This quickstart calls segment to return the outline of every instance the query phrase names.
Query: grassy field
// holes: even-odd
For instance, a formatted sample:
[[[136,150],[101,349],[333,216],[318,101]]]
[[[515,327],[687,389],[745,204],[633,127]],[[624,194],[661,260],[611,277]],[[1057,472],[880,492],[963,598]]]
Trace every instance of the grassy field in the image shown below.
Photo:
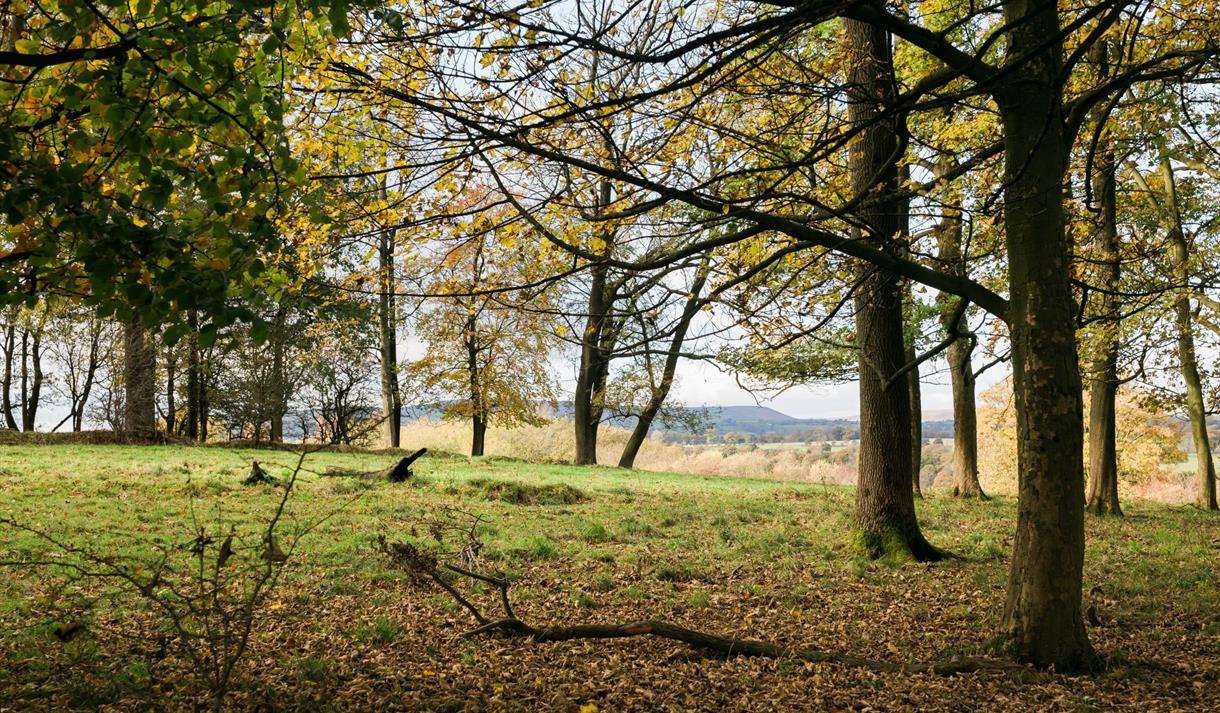
[[[454,507],[483,517],[478,567],[510,577],[519,616],[533,624],[628,621],[655,617],[727,635],[805,645],[896,662],[925,661],[992,651],[1016,512],[1011,499],[961,503],[936,490],[918,508],[928,538],[961,558],[932,566],[862,560],[849,547],[853,489],[756,479],[649,473],[431,455],[417,463],[417,479],[401,484],[321,476],[330,467],[377,471],[394,461],[387,453],[318,453],[309,457],[281,527],[285,538],[320,520],[286,562],[284,579],[262,609],[228,704],[239,710],[932,710],[1206,710],[1220,702],[1220,516],[1142,501],[1125,502],[1126,519],[1089,521],[1085,584],[1100,621],[1089,634],[1110,667],[1098,676],[1028,679],[995,673],[955,676],[883,674],[831,664],[703,657],[676,643],[649,639],[541,644],[495,637],[462,639],[474,622],[450,597],[396,569],[377,548],[378,536],[427,544],[427,524]],[[239,484],[254,459],[282,480],[296,461],[295,453],[167,446],[13,446],[0,446],[0,515],[81,547],[111,556],[147,557],[155,546],[186,552],[200,525],[210,532],[248,532],[272,513],[282,489]],[[0,710],[106,709],[189,709],[202,695],[186,664],[172,653],[151,653],[123,633],[155,622],[155,615],[129,600],[96,599],[114,584],[94,580],[61,587],[62,568],[12,568],[0,580]],[[53,560],[64,555],[31,533],[0,525],[0,560]],[[85,633],[65,644],[52,635],[70,607],[90,599]],[[474,591],[482,606],[495,606],[491,591]]]

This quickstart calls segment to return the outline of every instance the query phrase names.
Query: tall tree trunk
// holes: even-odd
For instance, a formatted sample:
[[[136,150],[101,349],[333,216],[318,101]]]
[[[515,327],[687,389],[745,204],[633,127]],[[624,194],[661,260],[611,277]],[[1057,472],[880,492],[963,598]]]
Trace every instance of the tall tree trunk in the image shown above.
[[[82,431],[85,412],[100,363],[100,356],[102,329],[100,322],[96,317],[91,317],[89,354],[85,376],[79,395],[74,401],[72,407],[72,431],[77,432]]]
[[[967,313],[954,325],[955,300],[952,296],[942,293],[939,298],[942,308],[939,318],[948,338],[951,330],[956,330],[957,336],[947,349],[946,354],[951,383],[954,425],[954,442],[951,462],[954,480],[953,496],[986,498],[978,477],[978,455],[975,385],[972,358],[975,342],[975,335],[968,331]],[[962,277],[967,277],[967,257],[963,252],[960,195],[954,192],[944,198],[944,208],[937,229],[939,257],[947,269]],[[937,178],[941,177],[954,163],[946,156],[936,166]]]
[[[907,373],[907,385],[909,392],[910,409],[911,455],[912,487],[914,495],[919,498],[923,497],[920,479],[922,464],[922,444],[923,440],[922,415],[921,380],[919,367],[916,366]],[[908,339],[905,358],[908,363],[913,363],[918,357],[913,339]]]
[[[284,420],[287,410],[290,389],[285,368],[287,331],[285,325],[285,313],[283,307],[277,307],[270,330],[270,343],[272,355],[271,390],[269,421],[269,440],[274,443],[282,443],[284,439]]]
[[[21,333],[20,383],[19,392],[20,401],[19,408],[22,430],[28,432],[33,430],[30,423],[29,408],[29,330],[23,327]]]
[[[465,327],[465,344],[467,352],[467,370],[470,390],[472,425],[472,439],[471,456],[484,456],[484,450],[488,411],[481,377],[482,375],[478,358],[480,351],[477,329],[477,315],[472,312]]]
[[[854,301],[859,365],[860,411],[860,442],[855,523],[859,546],[874,556],[891,555],[925,561],[938,559],[943,555],[922,536],[916,517],[913,492],[910,389],[905,378],[892,379],[906,363],[902,283],[897,275],[861,264]],[[895,92],[890,38],[885,31],[859,21],[845,20],[844,27],[849,51],[848,121],[860,131],[848,150],[853,193],[870,195],[858,214],[867,227],[854,237],[872,242],[881,249],[901,253],[901,219],[896,199],[898,179],[897,152],[898,143],[894,119],[882,117]]]
[[[23,416],[23,430],[30,432],[36,431],[36,420],[39,407],[44,376],[42,369],[42,327],[30,332],[30,363],[32,371],[32,379],[28,394],[22,410]]]
[[[674,329],[666,355],[659,384],[654,388],[649,400],[638,419],[620,457],[618,467],[632,470],[639,451],[646,439],[652,424],[659,413],[671,389],[684,342],[691,323],[703,304],[700,297],[710,271],[710,252],[703,257],[693,279],[683,311]]]
[[[391,231],[382,231],[379,248],[379,310],[380,370],[384,441],[388,448],[400,448],[402,402],[398,379],[397,336],[397,322],[394,289],[394,246]]]
[[[1182,226],[1176,194],[1176,185],[1169,157],[1164,154],[1161,161],[1161,169],[1172,220],[1170,235],[1176,278],[1180,285],[1175,307],[1179,359],[1186,392],[1186,406],[1196,453],[1198,482],[1197,505],[1206,510],[1217,510],[1216,474],[1207,429],[1205,404],[1194,339],[1194,328],[1188,279],[1190,251]]]
[[[124,379],[125,393],[123,429],[129,434],[145,438],[155,434],[155,353],[141,317],[136,313],[125,323]]]
[[[1002,623],[1018,660],[1066,672],[1093,668],[1097,662],[1085,630],[1082,615],[1084,536],[1083,408],[1075,335],[1075,305],[1070,283],[1072,255],[1064,224],[1063,194],[1068,146],[1063,120],[1061,42],[1047,40],[1059,36],[1058,3],[1044,0],[1005,0],[1004,18],[1009,27],[1007,55],[1011,60],[995,93],[1004,129],[1005,159],[1004,217],[1009,267],[1009,321],[1018,436],[1018,504],[1017,527]]]
[[[1116,394],[1118,385],[1119,321],[1120,304],[1114,293],[1119,287],[1121,268],[1117,229],[1115,159],[1112,135],[1104,129],[1095,161],[1095,183],[1098,195],[1101,221],[1097,235],[1097,240],[1101,301],[1098,317],[1098,352],[1090,367],[1089,384],[1089,478],[1086,509],[1099,515],[1110,514],[1122,516],[1118,493],[1118,457],[1116,445]],[[1106,58],[1107,44],[1100,41],[1094,48],[1093,57],[1097,61],[1101,82],[1107,78]]]
[[[574,464],[591,465],[597,463],[597,436],[604,404],[603,399],[609,364],[609,352],[605,351],[607,340],[607,319],[612,300],[608,280],[609,267],[602,262],[592,267],[586,321],[581,340],[581,350],[574,395],[573,413],[575,436]],[[608,206],[612,198],[610,181],[601,181],[596,202],[599,209]],[[607,258],[612,250],[613,235],[607,230],[602,233],[603,245],[602,256]]]
[[[199,343],[197,335],[198,323],[197,314],[192,310],[188,316],[188,324],[190,328],[188,351],[187,378],[187,438],[193,441],[203,440],[200,436],[200,396],[201,384]]]
[[[176,376],[177,358],[172,348],[167,348],[165,359],[166,383],[166,412],[165,417],[166,431],[167,435],[173,435],[177,424],[176,413]]]
[[[13,378],[13,365],[16,349],[16,341],[15,337],[16,329],[14,325],[7,325],[5,329],[4,344],[4,354],[5,360],[4,367],[1,399],[4,416],[5,426],[12,430],[18,430],[19,426],[14,416],[11,393]]]

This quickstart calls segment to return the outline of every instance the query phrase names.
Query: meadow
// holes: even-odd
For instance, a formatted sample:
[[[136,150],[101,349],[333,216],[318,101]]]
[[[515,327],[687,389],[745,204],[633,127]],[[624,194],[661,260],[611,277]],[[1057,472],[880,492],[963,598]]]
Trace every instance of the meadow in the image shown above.
[[[571,466],[431,453],[416,463],[416,476],[402,484],[326,475],[328,470],[377,471],[395,462],[397,452],[319,452],[307,456],[279,527],[284,540],[303,535],[283,566],[283,577],[257,611],[249,650],[237,668],[225,706],[235,710],[910,710],[1207,710],[1220,701],[1220,518],[1191,508],[1129,499],[1124,519],[1088,519],[1085,576],[1091,639],[1108,666],[1089,677],[991,672],[956,675],[884,673],[838,664],[707,656],[674,642],[648,638],[540,643],[494,635],[463,638],[475,621],[451,596],[395,565],[379,548],[379,536],[439,552],[435,524],[480,518],[471,566],[508,578],[517,614],[534,625],[660,619],[709,632],[817,648],[898,663],[998,654],[997,629],[1015,520],[1014,500],[960,501],[935,488],[917,505],[926,536],[958,557],[935,565],[862,559],[849,541],[854,489],[840,485]],[[118,597],[111,579],[72,580],[58,561],[74,558],[46,538],[125,562],[138,562],[157,551],[187,553],[201,531],[253,533],[274,511],[298,457],[294,452],[181,446],[3,445],[0,453],[0,561],[46,563],[6,567],[0,590],[0,710],[186,710],[207,699],[189,664],[172,649],[151,652],[146,632],[158,630],[157,612],[132,593]],[[255,459],[279,482],[271,485],[241,485]],[[495,609],[495,591],[486,586],[465,589],[480,606]],[[67,617],[80,621],[81,635],[60,641]]]

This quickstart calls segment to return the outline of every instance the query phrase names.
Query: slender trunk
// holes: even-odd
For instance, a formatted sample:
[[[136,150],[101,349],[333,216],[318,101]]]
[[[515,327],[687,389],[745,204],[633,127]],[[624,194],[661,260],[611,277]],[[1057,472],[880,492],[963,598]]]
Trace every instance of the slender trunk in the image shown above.
[[[155,433],[155,356],[142,318],[137,314],[128,320],[125,326],[124,376],[125,400],[124,430],[129,434],[146,438]]]
[[[914,495],[919,498],[923,497],[920,479],[922,467],[922,413],[921,380],[918,365],[907,373],[907,385],[909,392],[910,407],[911,457],[912,487]],[[907,363],[912,363],[918,358],[913,338],[908,343],[905,356]]]
[[[968,331],[967,316],[963,315],[958,324],[953,324],[954,300],[951,296],[941,293],[940,300],[942,306],[940,320],[948,338],[950,330],[956,330],[957,336],[947,349],[946,356],[950,374],[954,420],[954,443],[951,463],[954,479],[953,496],[986,498],[978,478],[978,457],[975,385],[972,358],[975,342],[975,335]],[[962,253],[962,229],[960,197],[955,191],[944,199],[945,206],[937,230],[939,257],[948,270],[962,277],[967,277],[967,256]],[[937,167],[938,178],[952,166],[954,162],[946,157]]]
[[[1101,217],[1097,240],[1101,301],[1098,323],[1098,354],[1091,364],[1089,382],[1089,478],[1086,509],[1099,515],[1110,514],[1122,516],[1118,493],[1118,458],[1116,444],[1116,395],[1118,384],[1117,364],[1119,349],[1119,303],[1114,293],[1119,287],[1121,272],[1117,229],[1115,159],[1112,136],[1105,130],[1095,161],[1096,170],[1095,177]],[[1103,82],[1106,77],[1106,42],[1099,42],[1093,51]]]
[[[691,323],[701,307],[703,303],[700,297],[710,271],[710,253],[705,255],[696,271],[683,312],[676,325],[667,351],[660,382],[654,390],[649,401],[638,418],[621,455],[618,465],[621,468],[632,469],[639,451],[646,439],[652,425],[671,389],[684,342]]]
[[[1186,406],[1196,453],[1198,486],[1197,505],[1206,510],[1217,510],[1216,476],[1207,429],[1205,404],[1194,339],[1194,327],[1188,283],[1190,250],[1182,225],[1177,205],[1176,186],[1169,156],[1162,156],[1161,168],[1170,211],[1173,216],[1170,238],[1176,276],[1180,291],[1175,304],[1176,326],[1178,333],[1178,347],[1180,366],[1186,390]]]
[[[465,343],[467,354],[467,367],[470,393],[472,424],[472,439],[471,456],[483,456],[488,413],[481,381],[481,371],[478,357],[480,351],[477,332],[477,317],[473,313],[468,319],[465,329],[466,334]]]
[[[608,353],[604,351],[607,315],[610,305],[608,285],[608,266],[601,262],[592,268],[586,322],[581,341],[581,352],[574,394],[573,412],[575,436],[574,464],[591,465],[597,463],[597,435],[603,406],[602,399],[608,367]],[[599,185],[598,207],[607,206],[611,199],[611,186],[607,180]],[[611,250],[610,240],[613,236],[603,235],[604,243],[603,256],[608,256]]]
[[[21,339],[20,380],[19,396],[20,400],[19,409],[20,413],[22,430],[27,432],[32,430],[29,417],[29,330],[23,327]]]
[[[1082,605],[1084,542],[1084,499],[1082,393],[1076,347],[1074,299],[1070,285],[1072,256],[1064,222],[1063,196],[1068,143],[1062,119],[1061,43],[1047,40],[1059,36],[1058,3],[1041,0],[1005,0],[1004,17],[1010,28],[1007,56],[1014,59],[995,93],[1004,129],[1005,156],[1004,215],[1009,268],[1009,322],[1018,436],[1018,505],[1017,526],[1002,623],[1018,660],[1066,672],[1093,668],[1097,661],[1084,628]]]
[[[269,423],[269,440],[274,443],[283,443],[283,428],[289,395],[289,387],[285,369],[286,332],[284,310],[278,307],[271,328],[271,337],[272,363]]]
[[[913,492],[910,391],[905,378],[891,379],[906,364],[902,281],[894,274],[861,264],[858,277],[860,284],[854,298],[859,366],[860,410],[860,441],[855,524],[859,546],[873,556],[890,555],[926,561],[938,559],[943,555],[922,536],[916,517]],[[860,132],[848,150],[853,193],[870,195],[858,214],[867,227],[855,235],[881,249],[898,253],[906,247],[900,242],[901,220],[896,199],[898,179],[896,126],[893,119],[882,116],[895,93],[890,37],[885,31],[859,21],[846,20],[843,27],[850,50],[848,119]]]
[[[15,332],[15,326],[9,324],[5,329],[4,354],[5,358],[2,388],[2,408],[4,413],[5,427],[16,431],[19,427],[14,417],[11,395],[13,376],[13,361],[16,349]]]
[[[400,448],[401,423],[401,396],[397,368],[397,323],[394,290],[394,246],[391,231],[384,231],[380,237],[379,254],[379,309],[380,369],[382,410],[384,421],[384,441],[388,448]]]
[[[41,344],[42,330],[40,329],[30,332],[31,341],[30,358],[32,373],[32,379],[26,403],[23,408],[23,429],[30,432],[35,431],[37,414],[40,404],[41,394],[44,377],[42,369],[42,348]]]
[[[78,399],[73,402],[72,421],[72,430],[79,433],[83,428],[83,420],[86,408],[100,363],[100,353],[102,333],[102,328],[97,318],[93,316],[90,329],[90,341],[88,361],[85,376]]]
[[[165,361],[166,379],[166,396],[167,394],[165,421],[167,434],[174,435],[176,422],[176,357],[171,347],[166,353]]]
[[[200,392],[201,386],[199,345],[197,335],[198,322],[196,313],[192,311],[188,316],[188,324],[190,328],[190,341],[188,347],[187,382],[187,438],[193,441],[204,440],[200,438]]]

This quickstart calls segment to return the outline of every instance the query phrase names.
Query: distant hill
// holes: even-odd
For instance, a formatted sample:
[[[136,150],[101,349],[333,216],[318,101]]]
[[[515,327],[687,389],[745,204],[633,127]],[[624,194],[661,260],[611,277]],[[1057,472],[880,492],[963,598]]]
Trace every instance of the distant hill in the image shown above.
[[[853,440],[859,438],[859,425],[856,419],[826,419],[794,417],[767,406],[753,405],[732,405],[690,409],[705,415],[706,430],[695,433],[679,429],[671,430],[656,427],[666,441],[676,443],[699,443],[724,441],[727,435],[730,439],[768,442]],[[951,438],[953,434],[953,420],[943,419],[925,420],[924,425],[924,438]],[[433,404],[404,408],[404,420],[439,417],[445,404]],[[573,411],[572,402],[560,402],[556,408],[539,405],[546,418],[570,418]],[[611,425],[626,428],[634,426],[635,418],[616,418],[608,420]]]

